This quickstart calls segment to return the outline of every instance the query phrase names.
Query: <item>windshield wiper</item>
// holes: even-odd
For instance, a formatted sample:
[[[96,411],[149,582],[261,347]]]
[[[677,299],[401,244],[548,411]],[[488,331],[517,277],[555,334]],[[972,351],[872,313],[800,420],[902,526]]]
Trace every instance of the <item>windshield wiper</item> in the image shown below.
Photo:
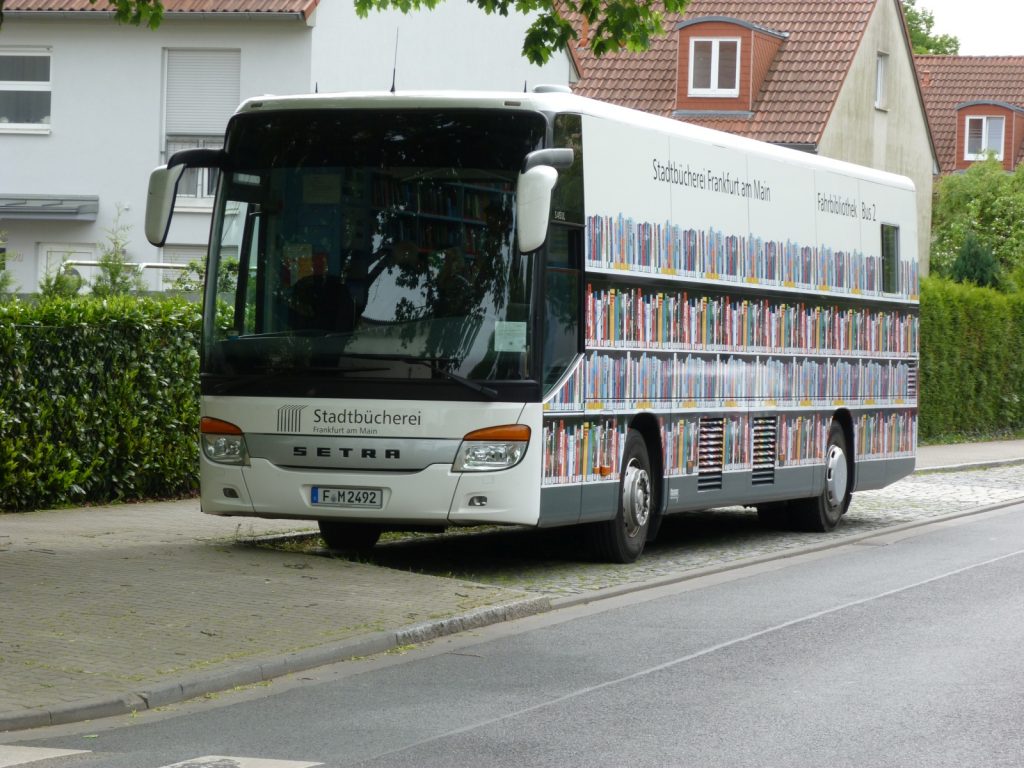
[[[355,359],[384,360],[421,365],[438,374],[471,390],[484,395],[493,400],[497,398],[499,394],[497,390],[446,370],[426,360],[411,356],[364,353],[356,353],[342,352],[341,356]]]

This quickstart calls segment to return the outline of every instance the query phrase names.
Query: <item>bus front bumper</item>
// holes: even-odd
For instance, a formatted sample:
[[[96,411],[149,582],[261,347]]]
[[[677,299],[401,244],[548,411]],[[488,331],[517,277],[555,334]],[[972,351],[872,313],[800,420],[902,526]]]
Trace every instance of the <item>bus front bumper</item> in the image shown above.
[[[249,468],[216,464],[203,457],[201,461],[202,512],[212,515],[373,522],[391,525],[422,525],[443,527],[450,524],[505,524],[536,525],[539,518],[539,469],[530,458],[513,468],[497,472],[475,473],[453,473],[449,465],[436,464],[414,472],[363,472],[279,467],[263,459],[253,459]],[[341,506],[329,503],[313,503],[324,499],[323,489],[353,491],[357,497],[371,498],[375,506]]]

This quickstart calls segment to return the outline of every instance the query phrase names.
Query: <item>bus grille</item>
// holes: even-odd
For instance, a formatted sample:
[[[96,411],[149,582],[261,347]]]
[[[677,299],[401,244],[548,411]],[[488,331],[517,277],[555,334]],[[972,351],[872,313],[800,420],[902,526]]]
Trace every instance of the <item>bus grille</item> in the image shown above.
[[[698,491],[718,490],[722,488],[722,472],[724,461],[724,419],[720,417],[701,417],[699,430],[699,462]]]
[[[777,417],[755,417],[753,427],[753,456],[752,485],[767,485],[774,484],[775,476],[777,433]]]

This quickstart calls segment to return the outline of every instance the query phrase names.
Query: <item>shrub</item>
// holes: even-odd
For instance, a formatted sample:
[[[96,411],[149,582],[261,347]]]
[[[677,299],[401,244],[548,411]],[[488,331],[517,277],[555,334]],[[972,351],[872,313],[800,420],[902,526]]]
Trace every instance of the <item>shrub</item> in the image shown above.
[[[197,488],[196,436],[198,429],[198,369],[199,309],[188,302],[123,296],[109,298],[43,299],[39,303],[17,302],[0,305],[0,397],[0,509],[15,510],[187,495]]]
[[[53,272],[48,271],[39,284],[39,294],[46,299],[57,298],[70,298],[78,295],[84,284],[83,278],[74,270],[62,264]]]
[[[7,299],[16,289],[11,275],[6,268],[7,251],[6,246],[6,232],[0,229],[0,301]]]
[[[921,301],[919,435],[925,441],[999,436],[1024,430],[1024,360],[1019,353],[1024,340],[1024,294],[1002,294],[992,289],[957,283],[937,278],[922,280]]]
[[[98,262],[99,273],[90,286],[94,296],[109,296],[141,292],[145,287],[138,266],[130,262],[127,251],[129,226],[121,223],[122,208],[118,207],[112,229],[107,230],[107,243],[103,246]]]
[[[952,279],[958,282],[968,282],[978,286],[996,288],[1000,288],[1000,267],[993,254],[991,249],[981,243],[973,232],[968,232],[958,252],[957,257],[952,266],[951,275]]]

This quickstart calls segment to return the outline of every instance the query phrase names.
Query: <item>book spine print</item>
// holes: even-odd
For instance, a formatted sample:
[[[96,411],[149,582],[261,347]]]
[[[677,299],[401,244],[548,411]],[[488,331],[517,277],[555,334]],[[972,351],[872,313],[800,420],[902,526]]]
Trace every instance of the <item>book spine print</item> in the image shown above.
[[[804,302],[782,303],[766,299],[732,298],[728,296],[692,297],[686,291],[672,292],[634,287],[605,288],[587,284],[585,301],[587,346],[592,347],[613,347],[658,349],[727,350],[742,352],[770,352],[788,354],[841,354],[845,356],[894,356],[917,357],[921,322],[916,315],[900,311],[867,308],[845,309],[835,306],[813,306]]]
[[[594,420],[583,417],[548,417],[544,423],[544,485],[551,485],[606,481],[617,482],[624,444],[627,420],[615,417]],[[854,416],[857,460],[904,458],[913,456],[917,441],[917,419],[914,410],[865,411]],[[781,468],[819,464],[824,460],[831,420],[831,412],[781,412],[778,419],[776,465]],[[696,414],[666,417],[661,424],[665,477],[695,475],[699,468],[699,418]],[[734,414],[724,418],[724,471],[738,471],[751,469],[753,450],[752,420],[747,414]]]
[[[545,419],[543,431],[544,453],[544,485],[570,484],[585,482],[617,481],[625,442],[625,422],[614,418],[594,420],[563,418]]]
[[[913,456],[917,442],[917,419],[914,411],[896,411],[892,412],[864,413],[854,419],[854,426],[859,458],[885,458]]]
[[[614,216],[592,216],[587,219],[586,259],[590,266],[641,272],[757,283],[851,294],[881,295],[882,291],[881,259],[855,250],[838,249],[825,244],[816,245],[768,241],[754,235],[727,234],[713,228],[702,230],[681,227],[667,222],[639,222],[621,214]],[[899,261],[897,273],[897,294],[915,298],[919,292],[919,270],[916,261]]]

